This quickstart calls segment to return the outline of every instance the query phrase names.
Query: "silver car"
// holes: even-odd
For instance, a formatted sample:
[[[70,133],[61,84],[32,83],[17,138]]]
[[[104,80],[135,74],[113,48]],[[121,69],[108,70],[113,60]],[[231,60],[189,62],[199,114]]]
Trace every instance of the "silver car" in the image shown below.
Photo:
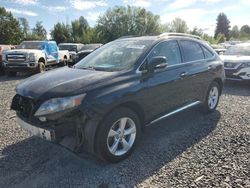
[[[238,44],[231,47],[222,55],[220,56],[221,58],[224,62],[224,66],[226,77],[226,79],[231,80],[249,80],[250,82],[250,43],[241,43],[243,44]]]

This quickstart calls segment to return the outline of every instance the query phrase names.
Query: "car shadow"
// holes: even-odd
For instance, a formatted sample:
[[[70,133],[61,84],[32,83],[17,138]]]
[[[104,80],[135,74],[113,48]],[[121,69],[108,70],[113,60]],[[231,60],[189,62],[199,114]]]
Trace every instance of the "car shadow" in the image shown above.
[[[141,139],[132,155],[127,159],[119,163],[113,164],[108,164],[100,161],[87,154],[77,155],[58,145],[44,141],[40,139],[32,137],[4,148],[0,156],[0,187],[92,187],[132,187],[142,182],[156,172],[165,165],[173,160],[178,156],[210,134],[216,127],[221,115],[219,111],[207,115],[203,115],[198,108],[187,110],[174,116],[168,118],[147,127],[142,135]]]
[[[2,82],[13,81],[17,81],[22,80],[29,77],[30,76],[32,75],[30,74],[19,74],[15,76],[13,76],[1,75],[0,78],[0,84]]]
[[[224,83],[224,87],[223,94],[235,95],[240,96],[250,96],[250,81],[246,82],[248,81],[243,82],[237,81],[227,81]]]

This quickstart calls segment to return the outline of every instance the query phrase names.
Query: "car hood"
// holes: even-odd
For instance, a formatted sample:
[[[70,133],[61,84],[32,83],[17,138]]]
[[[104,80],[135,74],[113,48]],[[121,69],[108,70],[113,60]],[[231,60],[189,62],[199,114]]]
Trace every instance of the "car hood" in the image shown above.
[[[105,81],[112,79],[118,73],[110,72],[106,72],[91,70],[76,69],[72,68],[65,67],[61,68],[44,73],[38,74],[27,79],[17,86],[16,91],[20,95],[31,98],[35,100],[41,100],[43,101],[52,98],[70,96],[80,94],[85,92],[91,89],[99,86],[105,83]]]
[[[237,56],[225,55],[221,55],[220,58],[225,62],[239,63],[246,62],[250,62],[250,56]]]
[[[41,50],[33,49],[13,49],[15,50],[10,50],[3,52],[6,54],[15,54],[20,53],[24,54],[31,53],[37,53],[41,52]]]
[[[93,50],[82,50],[77,53],[89,53],[95,51]]]

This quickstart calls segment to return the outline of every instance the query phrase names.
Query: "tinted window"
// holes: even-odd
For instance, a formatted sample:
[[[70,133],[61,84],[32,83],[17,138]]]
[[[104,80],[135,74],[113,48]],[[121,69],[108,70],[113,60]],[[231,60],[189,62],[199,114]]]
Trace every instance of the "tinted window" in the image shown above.
[[[194,61],[204,59],[204,55],[202,50],[199,44],[195,42],[191,41],[184,40],[180,41],[180,42],[183,52],[184,63],[185,62]]]
[[[206,48],[204,47],[202,47],[202,48],[204,52],[205,58],[209,58],[213,57],[213,53]]]
[[[149,59],[156,56],[164,56],[168,59],[167,60],[168,65],[172,65],[176,64],[181,63],[181,57],[179,47],[177,42],[175,41],[165,41],[167,42],[162,42],[157,45],[150,53],[149,55]]]

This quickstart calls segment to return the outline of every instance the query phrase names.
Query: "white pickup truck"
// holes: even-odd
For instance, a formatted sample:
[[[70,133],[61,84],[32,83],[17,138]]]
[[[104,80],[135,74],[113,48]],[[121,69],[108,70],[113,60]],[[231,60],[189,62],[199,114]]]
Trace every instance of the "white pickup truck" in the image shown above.
[[[46,66],[55,65],[59,65],[60,61],[59,60],[59,50],[57,45],[55,41],[24,41],[14,50],[5,51],[2,57],[2,59],[4,64],[4,68],[7,74],[10,75],[16,75],[17,72],[31,72],[40,73],[45,71]]]

